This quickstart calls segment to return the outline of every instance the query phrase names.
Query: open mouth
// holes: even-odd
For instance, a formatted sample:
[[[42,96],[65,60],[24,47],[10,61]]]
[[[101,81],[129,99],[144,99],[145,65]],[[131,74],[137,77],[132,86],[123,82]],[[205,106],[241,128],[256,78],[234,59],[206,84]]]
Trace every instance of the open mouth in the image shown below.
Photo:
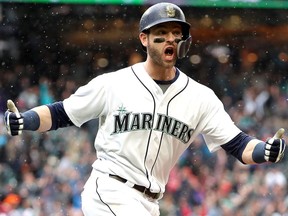
[[[169,47],[165,49],[165,54],[169,56],[172,56],[174,53],[174,49],[171,47]]]

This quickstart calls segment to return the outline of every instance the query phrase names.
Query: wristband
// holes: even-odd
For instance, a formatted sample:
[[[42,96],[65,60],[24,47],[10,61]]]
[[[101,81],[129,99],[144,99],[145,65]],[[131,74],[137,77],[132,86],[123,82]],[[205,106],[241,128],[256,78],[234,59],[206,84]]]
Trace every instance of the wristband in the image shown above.
[[[266,143],[265,142],[261,142],[257,144],[254,149],[252,153],[252,158],[254,162],[259,163],[268,162],[265,159],[265,147]]]
[[[23,130],[28,130],[35,131],[39,128],[40,124],[40,118],[38,114],[36,114],[38,113],[32,110],[28,110],[30,111],[27,111],[23,113],[22,114],[24,124],[23,126]]]

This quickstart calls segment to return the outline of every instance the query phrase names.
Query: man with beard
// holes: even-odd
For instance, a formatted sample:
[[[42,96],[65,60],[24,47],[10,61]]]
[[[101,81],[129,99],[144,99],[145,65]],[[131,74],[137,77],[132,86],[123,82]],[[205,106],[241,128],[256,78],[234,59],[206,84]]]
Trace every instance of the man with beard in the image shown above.
[[[109,73],[98,76],[92,80],[86,85],[81,87],[67,99],[55,103],[37,107],[23,113],[19,113],[13,102],[8,101],[8,109],[5,115],[5,121],[8,131],[12,135],[19,135],[24,130],[44,131],[53,130],[72,125],[79,127],[89,120],[99,118],[99,130],[94,142],[97,153],[97,159],[93,164],[92,173],[86,184],[82,193],[82,209],[86,216],[110,215],[125,216],[129,215],[148,216],[159,216],[159,209],[158,202],[163,196],[170,172],[179,158],[198,135],[202,135],[210,151],[215,151],[222,148],[245,164],[251,164],[267,162],[278,162],[284,156],[285,143],[282,137],[284,130],[280,129],[274,137],[269,139],[265,142],[246,134],[237,127],[225,111],[223,105],[211,89],[198,83],[187,76],[175,66],[177,59],[185,57],[191,45],[190,24],[186,22],[183,11],[176,4],[166,3],[158,3],[147,9],[141,17],[139,38],[143,48],[147,55],[146,61]]]

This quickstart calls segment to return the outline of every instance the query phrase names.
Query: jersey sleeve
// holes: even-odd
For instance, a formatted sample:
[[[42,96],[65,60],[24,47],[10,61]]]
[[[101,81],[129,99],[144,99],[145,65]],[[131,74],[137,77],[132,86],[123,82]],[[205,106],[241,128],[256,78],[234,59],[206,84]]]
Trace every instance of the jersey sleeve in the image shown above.
[[[89,82],[85,85],[77,89],[77,91],[68,98],[63,101],[64,108],[68,116],[75,125],[79,127],[86,122],[92,119],[98,118],[104,110],[105,104],[105,87],[106,79],[105,75],[100,75]]]
[[[221,145],[227,143],[237,136],[241,131],[234,123],[228,113],[226,112],[222,103],[215,94],[212,92],[208,99],[204,105],[203,110],[205,110],[202,116],[202,134],[209,150],[213,152],[220,149]]]

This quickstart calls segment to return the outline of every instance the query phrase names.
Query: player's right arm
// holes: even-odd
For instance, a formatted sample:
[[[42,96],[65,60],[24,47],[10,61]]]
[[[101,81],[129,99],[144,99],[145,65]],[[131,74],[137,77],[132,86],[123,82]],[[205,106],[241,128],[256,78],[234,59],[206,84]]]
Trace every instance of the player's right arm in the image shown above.
[[[39,106],[32,109],[32,111],[36,112],[36,113],[39,117],[39,126],[37,130],[37,131],[42,132],[44,132],[50,130],[51,126],[52,126],[52,122],[51,113],[48,107],[49,106],[43,105],[41,106]]]
[[[25,112],[21,113],[19,112],[14,103],[10,100],[8,100],[7,105],[7,110],[5,113],[4,120],[8,133],[13,136],[21,134],[23,130],[26,130],[43,132],[51,130],[55,130],[61,127],[71,126],[73,124],[68,117],[64,109],[62,102],[56,102],[52,104],[39,106]]]

